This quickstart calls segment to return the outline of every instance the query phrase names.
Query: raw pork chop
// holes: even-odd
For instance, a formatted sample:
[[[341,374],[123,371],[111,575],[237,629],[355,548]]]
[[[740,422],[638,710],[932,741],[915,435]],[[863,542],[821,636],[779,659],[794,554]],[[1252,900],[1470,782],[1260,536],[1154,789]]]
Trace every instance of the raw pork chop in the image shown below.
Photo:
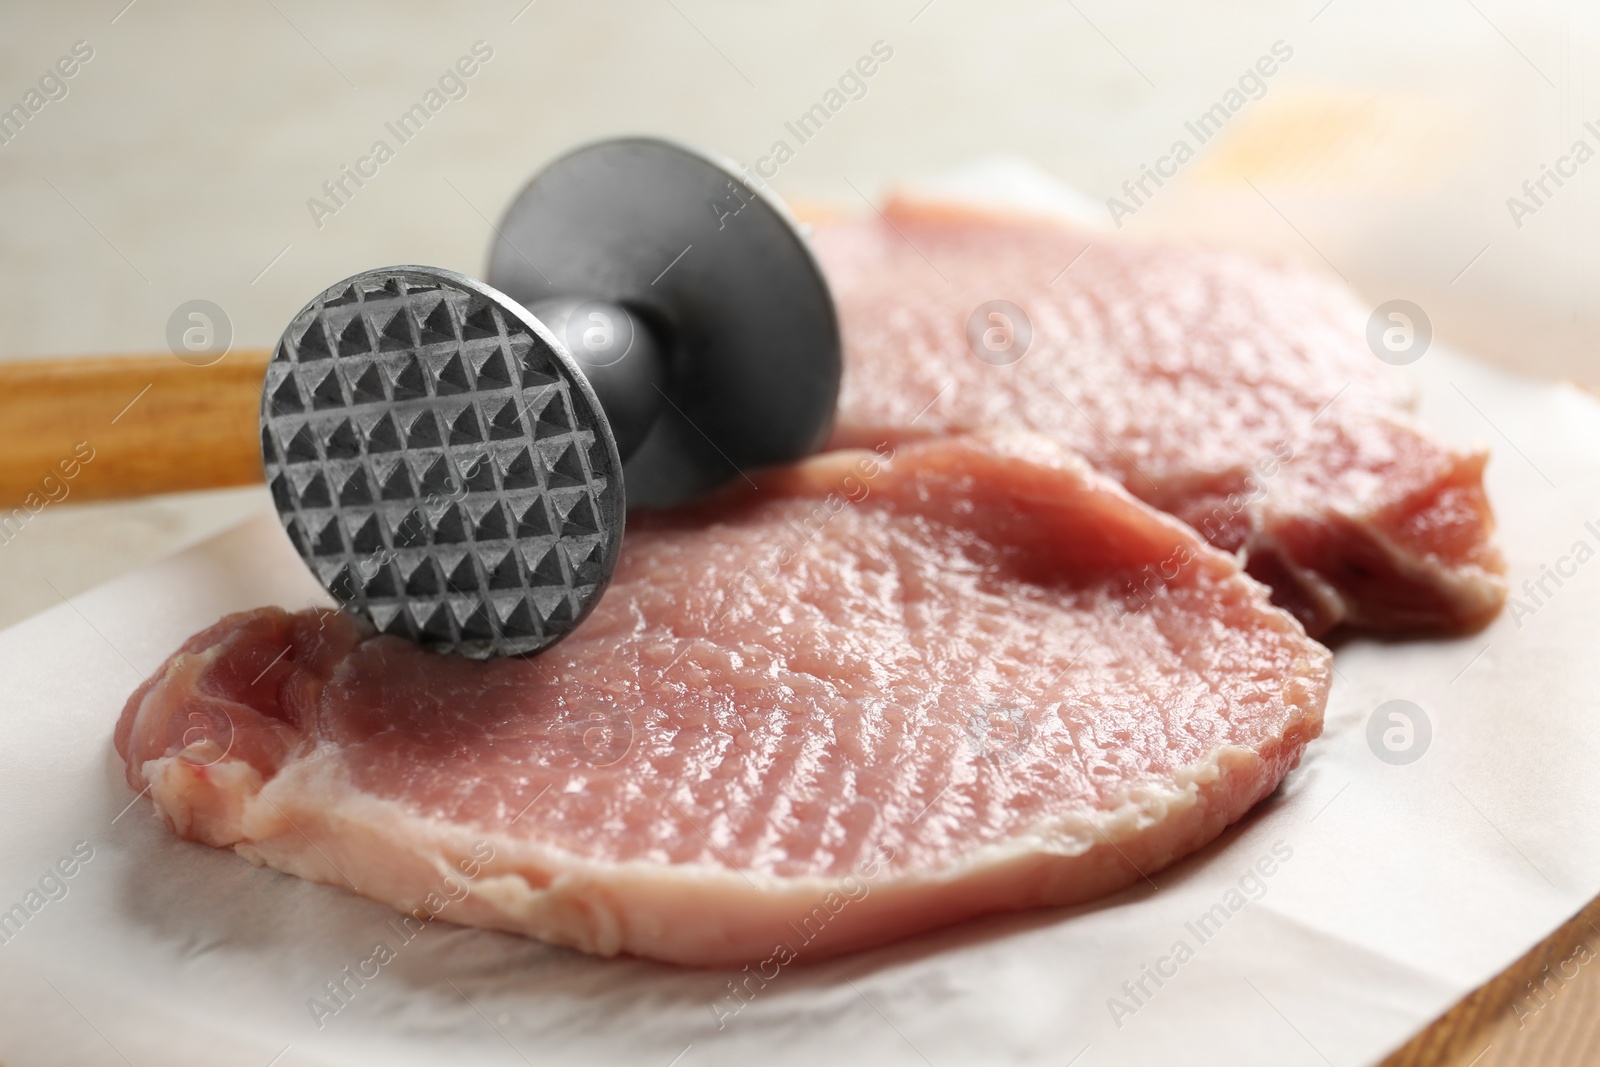
[[[1038,430],[1073,448],[1147,502],[1183,518],[1219,547],[1235,552],[1315,636],[1338,624],[1389,630],[1453,630],[1481,626],[1504,602],[1503,563],[1489,541],[1494,521],[1481,482],[1486,453],[1448,449],[1407,421],[1411,393],[1364,343],[1365,315],[1342,289],[1311,276],[1213,252],[1148,245],[1044,224],[892,203],[881,219],[819,227],[814,240],[839,302],[847,365],[834,444],[852,446],[1001,427]],[[1021,328],[976,310],[996,298],[1010,301],[1029,318],[1032,336],[1024,351]]]
[[[1120,888],[1204,845],[1271,791],[1321,729],[1330,657],[1227,556],[1041,437],[1000,441],[951,438],[883,453],[833,452],[764,478],[766,488],[631,526],[613,583],[593,615],[568,639],[535,659],[477,662],[433,654],[336,614],[262,609],[228,617],[192,639],[129,699],[116,735],[131,785],[145,789],[177,834],[413,911],[471,872],[471,890],[442,911],[452,921],[514,931],[599,954],[627,953],[688,964],[783,963],[863,948],[987,912],[1082,901]]]

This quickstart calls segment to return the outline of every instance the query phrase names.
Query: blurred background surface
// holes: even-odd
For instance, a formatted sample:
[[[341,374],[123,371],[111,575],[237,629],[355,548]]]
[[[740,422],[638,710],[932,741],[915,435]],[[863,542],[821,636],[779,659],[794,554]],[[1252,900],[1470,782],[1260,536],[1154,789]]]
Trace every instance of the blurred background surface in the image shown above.
[[[1372,306],[1400,297],[1424,307],[1440,339],[1528,374],[1600,384],[1600,161],[1600,97],[1595,68],[1600,10],[1591,5],[1480,0],[1249,2],[841,2],[743,4],[717,0],[313,4],[305,0],[255,0],[237,5],[114,0],[95,4],[7,6],[0,14],[0,110],[37,104],[25,122],[0,120],[0,290],[7,295],[0,358],[165,351],[173,311],[192,299],[213,301],[231,321],[234,347],[267,347],[305,299],[335,279],[375,265],[418,261],[481,274],[494,222],[523,181],[553,156],[585,140],[637,131],[675,137],[753,167],[780,138],[796,147],[770,184],[793,202],[855,210],[897,183],[924,180],[994,156],[1023,160],[1081,192],[1094,224],[1119,222],[1126,232],[1253,248],[1340,275]],[[0,548],[0,625],[16,620],[115,574],[183,546],[264,505],[264,490],[250,488],[107,504],[54,504]],[[815,136],[800,146],[786,128],[875,48],[889,56]],[[438,107],[403,144],[390,127],[418,102]],[[361,164],[371,175],[334,197],[324,186]],[[467,56],[477,60],[472,76],[443,79]],[[393,157],[362,165],[382,139]],[[1197,152],[1180,164],[1172,152],[1180,139]]]

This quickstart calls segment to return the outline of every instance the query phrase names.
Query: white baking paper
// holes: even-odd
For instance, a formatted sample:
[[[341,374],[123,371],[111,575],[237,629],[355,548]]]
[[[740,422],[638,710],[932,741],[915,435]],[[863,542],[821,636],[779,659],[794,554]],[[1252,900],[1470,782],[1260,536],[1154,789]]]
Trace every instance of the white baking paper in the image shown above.
[[[995,917],[827,964],[786,969],[734,1015],[727,1012],[729,974],[588,957],[518,938],[435,923],[406,943],[391,924],[395,912],[349,893],[252,866],[236,855],[176,840],[126,785],[110,739],[127,694],[189,635],[229,611],[270,603],[301,608],[318,594],[269,515],[0,633],[5,712],[0,754],[0,1062],[12,1067],[52,1064],[216,1065],[395,1064],[961,1064],[965,1063],[1315,1065],[1371,1064],[1542,938],[1600,890],[1600,720],[1593,665],[1600,637],[1600,405],[1570,387],[1522,381],[1435,347],[1413,369],[1422,386],[1424,419],[1449,439],[1493,446],[1488,479],[1520,604],[1483,633],[1454,640],[1352,640],[1339,647],[1326,731],[1277,793],[1209,849],[1131,890],[1087,907]],[[1368,743],[1369,718],[1389,700],[1413,701],[1431,723],[1431,741],[1414,763],[1385,763]],[[396,955],[334,1015],[317,1018],[308,1003],[383,942]],[[4,928],[3,910],[30,900],[42,904],[18,930]],[[73,877],[47,878],[60,862]]]

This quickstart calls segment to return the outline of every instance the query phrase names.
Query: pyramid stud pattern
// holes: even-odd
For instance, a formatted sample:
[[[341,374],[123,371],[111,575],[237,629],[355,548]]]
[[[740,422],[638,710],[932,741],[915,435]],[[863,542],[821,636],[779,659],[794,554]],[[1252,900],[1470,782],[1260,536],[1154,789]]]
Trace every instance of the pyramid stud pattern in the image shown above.
[[[280,517],[296,550],[332,596],[383,632],[476,658],[534,652],[558,640],[581,621],[603,590],[615,562],[623,527],[622,478],[612,433],[570,361],[540,337],[523,310],[467,278],[444,271],[407,267],[367,272],[329,289],[301,311],[286,330],[268,367],[261,406],[264,471]]]

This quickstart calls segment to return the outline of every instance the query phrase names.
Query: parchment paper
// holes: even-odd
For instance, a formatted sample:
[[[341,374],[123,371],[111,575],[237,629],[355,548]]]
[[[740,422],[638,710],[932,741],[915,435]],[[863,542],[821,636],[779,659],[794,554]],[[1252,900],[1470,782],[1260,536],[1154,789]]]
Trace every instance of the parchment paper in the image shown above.
[[[226,612],[272,602],[302,608],[318,594],[269,515],[0,633],[5,708],[0,753],[0,1061],[11,1067],[58,1063],[187,1065],[628,1063],[649,1065],[897,1063],[1339,1065],[1372,1063],[1523,952],[1600,891],[1600,726],[1592,665],[1600,629],[1600,406],[1571,387],[1518,380],[1435,346],[1411,369],[1422,386],[1424,420],[1449,439],[1494,447],[1488,478],[1515,587],[1548,565],[1567,573],[1481,634],[1456,640],[1350,641],[1339,648],[1326,732],[1278,792],[1204,853],[1094,906],[992,918],[821,966],[789,968],[718,1028],[730,974],[586,957],[519,938],[436,923],[403,942],[388,908],[173,837],[125,784],[110,736],[128,692],[185,638]],[[1369,718],[1389,700],[1413,701],[1431,723],[1431,739],[1414,763],[1384,762],[1368,742]],[[382,942],[395,957],[320,1025],[307,1003]],[[44,880],[53,895],[16,930],[2,916]]]

